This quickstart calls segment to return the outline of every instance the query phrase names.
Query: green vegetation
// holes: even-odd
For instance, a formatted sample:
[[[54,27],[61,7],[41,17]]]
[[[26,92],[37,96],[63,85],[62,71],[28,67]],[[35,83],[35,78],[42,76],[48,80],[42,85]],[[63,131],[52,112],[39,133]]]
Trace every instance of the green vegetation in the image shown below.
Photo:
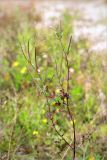
[[[48,107],[46,101],[46,97],[49,97],[48,105],[51,107],[52,112],[56,113],[54,117],[56,127],[69,143],[73,142],[73,128],[72,130],[73,123],[65,112],[61,112],[61,110],[66,110],[66,106],[63,105],[63,101],[60,96],[62,87],[67,93],[67,71],[65,58],[62,57],[63,49],[67,50],[70,37],[73,33],[73,19],[66,11],[62,16],[62,20],[61,25],[57,25],[52,28],[35,29],[33,22],[29,20],[29,15],[20,19],[20,14],[14,17],[15,22],[7,21],[6,28],[4,34],[4,25],[0,29],[2,32],[0,36],[1,45],[0,50],[0,158],[6,157],[6,160],[35,160],[58,160],[60,159],[71,160],[72,154],[71,150],[56,132],[54,127],[52,125],[49,115]],[[69,78],[69,83],[70,87],[69,92],[69,105],[70,109],[73,113],[74,121],[76,128],[76,157],[80,160],[106,160],[107,152],[107,128],[106,124],[107,120],[106,116],[103,114],[104,110],[102,106],[107,99],[105,95],[107,95],[107,74],[105,74],[107,69],[107,55],[103,54],[99,55],[96,53],[89,52],[90,42],[86,39],[82,39],[75,41],[72,35],[72,41],[68,56],[70,77]],[[35,52],[36,54],[36,60],[37,64],[35,64]],[[48,85],[48,92],[45,92]],[[26,61],[26,56],[30,60]],[[60,86],[59,80],[62,82]],[[67,100],[65,97],[65,104]],[[32,62],[30,65],[29,61]],[[63,47],[61,44],[62,41]]]

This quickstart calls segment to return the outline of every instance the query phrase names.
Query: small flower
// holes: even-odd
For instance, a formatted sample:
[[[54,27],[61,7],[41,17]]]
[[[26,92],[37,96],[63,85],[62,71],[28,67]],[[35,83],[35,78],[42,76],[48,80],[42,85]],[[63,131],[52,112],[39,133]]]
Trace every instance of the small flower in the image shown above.
[[[74,69],[72,68],[70,68],[69,71],[70,73],[74,73]]]
[[[92,154],[89,159],[90,160],[95,160],[94,156]]]
[[[67,98],[64,98],[64,102],[68,101],[67,100]]]
[[[45,55],[44,53],[43,58],[46,59],[47,57],[46,53]]]
[[[45,114],[46,111],[43,109],[42,112],[42,114]]]
[[[38,72],[39,75],[41,71],[40,69],[37,70]]]
[[[51,104],[52,106],[56,106],[56,102],[54,100]]]
[[[33,133],[33,135],[38,135],[39,134],[38,131],[34,130]]]
[[[58,94],[60,93],[60,89],[56,89],[55,93],[56,91],[56,94]]]
[[[26,73],[27,69],[26,67],[23,67],[20,72],[21,73],[23,74]]]
[[[12,67],[17,67],[19,64],[18,60],[17,62],[16,60],[14,63],[13,61]]]
[[[45,125],[47,123],[47,119],[43,119],[42,121]]]
[[[74,121],[74,125],[75,124],[76,120],[75,119],[72,121],[71,119],[70,124],[72,124],[72,126]]]
[[[11,76],[7,73],[6,75],[5,73],[4,80],[8,81],[10,77]]]

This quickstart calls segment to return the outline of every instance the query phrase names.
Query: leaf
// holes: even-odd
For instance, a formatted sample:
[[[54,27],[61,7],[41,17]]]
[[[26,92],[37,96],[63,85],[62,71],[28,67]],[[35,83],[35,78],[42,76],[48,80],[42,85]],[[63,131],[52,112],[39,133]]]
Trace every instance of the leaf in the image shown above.
[[[84,94],[83,88],[79,86],[74,87],[71,91],[71,96],[74,101],[82,99],[82,98]]]
[[[52,79],[54,75],[54,69],[53,68],[49,68],[47,72],[47,78]]]

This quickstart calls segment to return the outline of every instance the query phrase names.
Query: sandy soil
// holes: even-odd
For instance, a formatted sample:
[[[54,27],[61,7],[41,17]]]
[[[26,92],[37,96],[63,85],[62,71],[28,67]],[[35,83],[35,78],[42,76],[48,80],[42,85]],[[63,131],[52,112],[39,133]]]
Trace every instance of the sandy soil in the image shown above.
[[[79,0],[73,1],[69,0],[63,1],[65,0],[3,0],[5,1],[0,1],[0,5],[2,9],[0,13],[0,17],[2,16],[3,12],[7,12],[9,13],[15,9],[16,9],[16,6],[20,7],[21,9],[25,11],[31,8],[31,6],[33,6],[37,12],[41,14],[42,16],[42,20],[40,24],[37,26],[41,27],[42,26],[47,27],[51,26],[55,23],[59,21],[61,15],[65,9],[69,10],[70,13],[74,16],[78,14],[79,16],[79,18],[75,18],[74,23],[74,38],[77,39],[81,37],[83,37],[89,39],[92,45],[91,50],[94,51],[94,50],[101,53],[102,52],[106,52],[107,50],[107,3],[106,3],[102,0],[90,0],[92,1],[86,0]]]

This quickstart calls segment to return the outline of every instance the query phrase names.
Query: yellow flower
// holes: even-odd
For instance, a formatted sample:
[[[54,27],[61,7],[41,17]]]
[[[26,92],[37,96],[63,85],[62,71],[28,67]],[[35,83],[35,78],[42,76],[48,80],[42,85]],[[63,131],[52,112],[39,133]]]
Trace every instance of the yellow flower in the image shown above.
[[[43,119],[42,121],[45,125],[47,123],[47,119]]]
[[[28,68],[24,67],[20,70],[20,73],[24,74],[25,72],[26,74],[27,69]]]
[[[56,89],[56,94],[59,94],[60,93],[60,89]]]
[[[73,125],[73,121],[71,119],[70,123]],[[77,120],[74,120],[74,124],[76,121]]]
[[[67,100],[67,98],[64,98],[64,102],[68,101]]]
[[[52,106],[56,106],[56,102],[54,100],[51,104]]]
[[[90,156],[89,160],[95,160],[95,158],[92,154],[92,156]]]
[[[94,122],[93,119],[90,123],[91,126]]]
[[[10,77],[11,76],[7,73],[4,77],[5,80],[8,81]]]
[[[17,67],[19,64],[19,62],[15,61],[14,63],[13,61],[12,67]]]
[[[46,112],[43,108],[42,113],[43,114],[47,113]]]
[[[39,134],[38,131],[34,130],[33,133],[33,135],[38,135]]]

